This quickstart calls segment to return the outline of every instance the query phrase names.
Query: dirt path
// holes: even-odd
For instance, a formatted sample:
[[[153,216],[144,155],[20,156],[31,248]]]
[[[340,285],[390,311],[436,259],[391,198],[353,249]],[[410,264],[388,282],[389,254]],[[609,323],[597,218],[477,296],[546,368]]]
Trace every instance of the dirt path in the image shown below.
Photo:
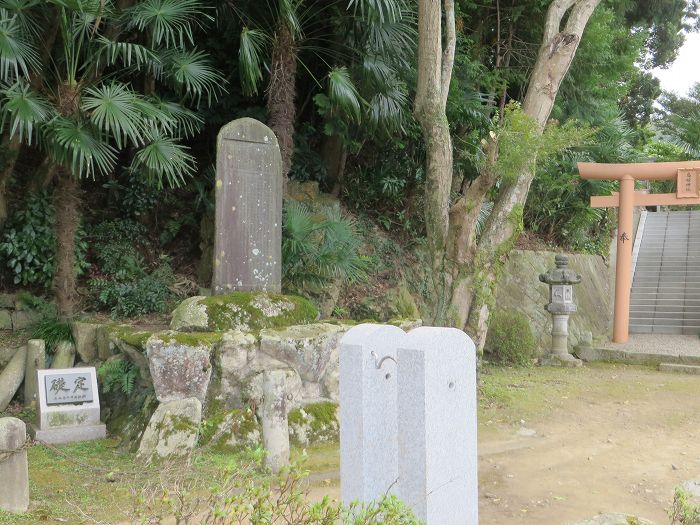
[[[647,369],[624,367],[597,367],[568,375],[563,372],[553,372],[541,378],[536,370],[530,375],[502,378],[505,387],[516,392],[512,403],[480,412],[479,456],[480,502],[480,525],[556,525],[593,516],[600,512],[624,512],[647,518],[661,525],[668,525],[667,510],[671,504],[674,488],[684,480],[700,478],[700,428],[697,417],[700,412],[700,377],[666,374]],[[327,472],[318,473],[316,478],[332,478],[334,487],[319,487],[313,491],[338,497],[337,473]],[[512,417],[521,413],[526,420],[524,424]],[[528,397],[534,397],[536,402],[528,404]]]

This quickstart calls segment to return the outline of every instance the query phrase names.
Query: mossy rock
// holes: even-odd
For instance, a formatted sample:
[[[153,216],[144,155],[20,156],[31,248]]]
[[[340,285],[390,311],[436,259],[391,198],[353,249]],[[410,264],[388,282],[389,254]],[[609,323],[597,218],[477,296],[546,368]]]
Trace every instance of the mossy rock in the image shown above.
[[[112,325],[107,328],[109,339],[119,346],[119,342],[123,342],[136,349],[142,352],[145,352],[146,343],[153,332],[139,329],[128,325]]]
[[[238,329],[245,332],[256,332],[265,328],[277,328],[313,322],[318,316],[318,310],[306,299],[295,296],[254,292],[234,292],[234,293],[209,297],[197,296],[186,299],[173,311],[170,328],[174,330],[189,332],[217,332]]]
[[[223,453],[230,453],[257,446],[261,443],[262,435],[261,427],[253,411],[249,408],[220,412],[202,421],[199,437],[199,445]]]
[[[290,432],[290,442],[297,447],[305,447],[309,445],[337,442],[339,437],[338,405],[329,401],[324,401],[316,403],[309,404],[291,411],[288,417]]]

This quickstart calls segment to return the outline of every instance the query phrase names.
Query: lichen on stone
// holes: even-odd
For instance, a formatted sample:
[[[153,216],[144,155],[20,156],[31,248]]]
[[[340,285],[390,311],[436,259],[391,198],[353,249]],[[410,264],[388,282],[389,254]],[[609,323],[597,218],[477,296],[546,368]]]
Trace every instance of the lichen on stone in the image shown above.
[[[316,403],[309,404],[291,411],[288,417],[290,432],[290,439],[293,445],[300,447],[304,447],[312,444],[317,444],[334,442],[338,441],[339,424],[337,413],[338,406],[334,403],[329,401],[324,401]]]

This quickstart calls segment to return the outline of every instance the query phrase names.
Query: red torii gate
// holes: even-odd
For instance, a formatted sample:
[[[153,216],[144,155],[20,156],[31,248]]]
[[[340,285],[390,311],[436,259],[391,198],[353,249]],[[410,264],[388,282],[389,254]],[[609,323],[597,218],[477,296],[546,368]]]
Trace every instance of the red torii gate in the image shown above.
[[[631,233],[633,228],[633,207],[644,206],[700,205],[700,161],[680,162],[613,164],[587,163],[578,163],[578,170],[583,179],[619,180],[619,191],[609,196],[592,196],[590,204],[593,208],[618,207],[617,247],[613,342],[622,343],[628,341],[631,285],[632,251]],[[634,188],[636,180],[673,180],[677,180],[676,193],[660,194],[650,194],[638,191]]]

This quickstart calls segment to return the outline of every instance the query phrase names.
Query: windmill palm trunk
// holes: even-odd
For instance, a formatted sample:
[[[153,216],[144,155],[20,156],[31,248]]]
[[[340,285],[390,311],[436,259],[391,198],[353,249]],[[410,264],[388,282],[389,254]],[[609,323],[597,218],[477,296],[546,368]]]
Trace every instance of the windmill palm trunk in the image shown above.
[[[80,185],[78,179],[69,171],[59,167],[56,190],[54,196],[56,219],[56,270],[54,278],[54,285],[59,318],[64,319],[70,319],[75,312],[77,293],[75,240],[80,220]]]
[[[291,168],[294,145],[294,129],[296,114],[295,100],[296,96],[296,80],[297,62],[296,49],[293,35],[289,27],[283,23],[281,23],[276,34],[271,63],[271,76],[267,96],[268,124],[275,134],[280,148],[285,185]]]

